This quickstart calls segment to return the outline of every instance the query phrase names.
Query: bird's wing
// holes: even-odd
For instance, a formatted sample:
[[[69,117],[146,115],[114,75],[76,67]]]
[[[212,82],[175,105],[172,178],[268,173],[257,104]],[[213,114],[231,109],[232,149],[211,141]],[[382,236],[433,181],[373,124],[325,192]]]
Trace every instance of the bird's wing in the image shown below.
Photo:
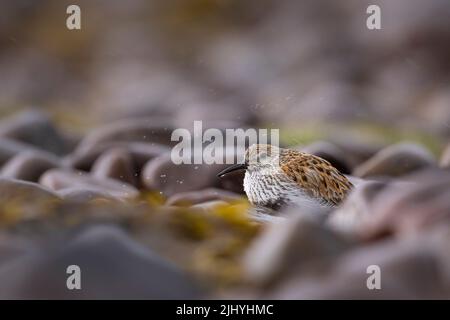
[[[308,193],[312,196],[321,200],[331,205],[337,205],[342,201],[353,186],[343,174],[342,174],[327,161],[319,157],[293,150],[285,150],[281,158],[280,163],[281,169],[295,182]]]

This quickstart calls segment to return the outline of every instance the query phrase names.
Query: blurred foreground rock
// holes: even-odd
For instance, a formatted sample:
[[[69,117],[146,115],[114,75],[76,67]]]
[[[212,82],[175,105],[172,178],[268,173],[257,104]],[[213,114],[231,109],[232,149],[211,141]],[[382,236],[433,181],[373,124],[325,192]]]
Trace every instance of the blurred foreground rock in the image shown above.
[[[85,230],[81,230],[76,234],[66,239],[59,245],[50,245],[2,264],[0,271],[0,280],[2,284],[0,291],[0,298],[5,299],[196,299],[201,297],[201,291],[175,267],[132,239],[116,227],[102,226],[96,226]],[[81,290],[69,290],[65,284],[69,275],[65,272],[68,267],[75,264],[80,267],[81,273]]]

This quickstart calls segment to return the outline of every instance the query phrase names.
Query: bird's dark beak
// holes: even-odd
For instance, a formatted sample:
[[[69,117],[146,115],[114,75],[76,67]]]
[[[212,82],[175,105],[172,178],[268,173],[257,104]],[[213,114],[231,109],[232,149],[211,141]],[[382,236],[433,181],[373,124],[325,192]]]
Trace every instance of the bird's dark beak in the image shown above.
[[[226,168],[217,174],[218,177],[222,177],[225,175],[234,171],[246,169],[247,167],[248,166],[244,163],[239,163],[241,164],[235,164],[227,168]]]

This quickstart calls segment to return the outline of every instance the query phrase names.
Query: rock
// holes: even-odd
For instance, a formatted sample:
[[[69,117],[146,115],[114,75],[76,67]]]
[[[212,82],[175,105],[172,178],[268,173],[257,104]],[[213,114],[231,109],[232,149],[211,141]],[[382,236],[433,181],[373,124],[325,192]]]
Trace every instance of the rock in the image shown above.
[[[312,154],[322,158],[328,161],[343,174],[349,174],[351,171],[351,165],[349,160],[347,159],[346,155],[340,148],[333,144],[325,141],[319,141],[306,146],[299,149],[300,151]]]
[[[157,144],[134,142],[116,142],[112,141],[98,144],[91,147],[80,149],[69,155],[64,159],[64,163],[68,166],[77,169],[85,171],[90,171],[93,164],[100,155],[109,150],[119,148],[127,151],[132,157],[136,169],[140,171],[145,163],[154,158],[170,151],[169,147]]]
[[[43,186],[36,183],[6,178],[0,178],[0,203],[9,201],[14,200],[19,201],[24,204],[32,205],[40,201],[54,201],[59,200],[59,197],[52,191]]]
[[[381,192],[376,198],[372,205],[372,215],[363,220],[358,232],[362,238],[371,240],[376,239],[390,235],[394,235],[398,237],[408,236],[420,232],[449,218],[450,208],[450,173],[439,170],[427,170],[408,177],[407,182],[398,182],[392,183]]]
[[[65,141],[46,115],[37,111],[27,111],[3,120],[0,124],[0,137],[7,138],[29,144],[41,149],[60,155],[65,153],[67,151]]]
[[[446,89],[438,89],[434,92],[429,95],[429,99],[423,102],[425,104],[418,111],[418,123],[422,124],[424,130],[430,129],[430,128],[438,134],[449,137],[448,136],[450,133],[450,129],[448,124],[450,123],[450,115],[448,112],[448,108],[450,101],[450,91],[447,86]]]
[[[170,155],[162,155],[151,160],[144,166],[141,177],[143,185],[150,190],[156,191],[159,190],[166,196],[170,196],[182,192],[198,190],[208,187],[210,183],[215,171],[212,166],[192,165],[175,165],[171,160]]]
[[[371,246],[367,246],[351,251],[333,262],[329,273],[313,277],[299,274],[297,278],[290,278],[275,292],[261,298],[267,299],[434,299],[443,299],[448,292],[443,284],[443,276],[439,264],[439,260],[434,250],[427,242],[414,240],[397,242],[384,242]],[[367,271],[370,266],[379,266],[381,274],[381,290],[369,290],[367,286],[368,277],[375,271]]]
[[[1,168],[0,173],[1,177],[24,180],[35,182],[37,182],[42,173],[52,168],[61,167],[60,159],[53,155],[44,152],[28,151],[24,152],[20,153],[12,158]]]
[[[373,202],[375,201],[378,194],[387,186],[387,182],[373,181],[367,181],[355,187],[342,204],[334,211],[330,215],[327,222],[330,226],[340,231],[351,233],[358,227],[363,220],[373,214],[372,209]]]
[[[208,128],[227,129],[240,128],[250,125],[256,125],[256,116],[253,114],[251,109],[244,106],[241,100],[234,101],[231,99],[227,99],[231,101],[196,101],[189,103],[184,103],[182,108],[178,109],[175,115],[175,125],[186,128],[192,127],[194,121],[201,119],[205,130]]]
[[[87,186],[77,187],[65,188],[57,191],[57,193],[63,200],[73,202],[77,202],[84,203],[97,200],[120,201],[120,199],[112,196],[109,192],[97,187]]]
[[[88,188],[93,187],[98,188],[103,190],[112,196],[122,199],[131,199],[136,198],[139,194],[138,190],[132,186],[109,178],[98,179],[85,173],[58,169],[51,169],[42,175],[39,181],[42,185],[56,191],[67,188],[78,187],[84,187]]]
[[[5,138],[0,138],[0,166],[7,162],[9,160],[16,155],[22,152],[30,151],[34,151],[39,152],[40,150],[30,145],[28,145],[24,143]]]
[[[130,155],[126,150],[120,149],[112,149],[102,154],[98,159],[97,159],[92,168],[91,173],[95,178],[101,179],[105,178],[109,178],[121,181],[136,186],[137,180],[136,178],[138,174],[134,167],[132,159]]]
[[[173,128],[169,126],[165,126],[152,120],[152,118],[145,118],[143,119],[133,119],[120,121],[106,125],[95,130],[82,140],[76,151],[87,149],[90,149],[97,145],[107,142],[141,142],[168,145],[175,145],[171,140],[171,136]]]
[[[250,281],[256,284],[267,284],[279,279],[284,278],[293,273],[315,269],[321,266],[325,262],[344,252],[349,246],[348,242],[333,232],[314,221],[301,215],[293,215],[285,220],[269,226],[267,230],[257,239],[253,242],[244,258],[244,263],[245,273]]]
[[[24,221],[28,221],[40,218],[47,213],[55,205],[60,203],[61,199],[57,194],[38,184],[31,182],[5,178],[0,178],[0,208],[1,212],[0,217],[0,223],[6,228],[17,224]]]
[[[175,206],[185,206],[194,205],[209,201],[217,200],[221,200],[227,202],[231,202],[240,200],[244,199],[240,195],[227,191],[213,188],[209,188],[197,191],[185,192],[176,194],[168,198],[165,204]]]
[[[147,248],[132,239],[119,228],[110,226],[92,226],[87,229],[82,229],[73,239],[69,237],[63,241],[53,241],[53,245],[37,253],[30,254],[20,259],[16,259],[0,269],[0,279],[2,286],[0,293],[0,298],[5,299],[195,299],[201,297],[201,292],[180,270],[164,260]],[[69,275],[65,272],[70,265],[80,266],[81,274],[81,290],[68,290],[66,283]]]
[[[205,211],[213,211],[219,207],[228,205],[229,203],[226,202],[222,200],[210,200],[212,201],[208,201],[196,204],[190,207],[193,209],[199,209]]]
[[[373,156],[382,149],[385,145],[369,141],[367,139],[355,137],[354,135],[345,134],[343,135],[335,136],[330,138],[331,142],[339,148],[346,156],[352,168],[366,161]]]
[[[141,177],[142,184],[149,190],[157,191],[161,191],[165,196],[169,197],[175,194],[183,192],[199,190],[210,187],[218,187],[236,192],[236,188],[242,190],[243,179],[239,181],[236,175],[232,175],[221,178],[217,177],[217,173],[229,165],[223,164],[201,164],[197,165],[193,164],[184,164],[176,165],[171,159],[170,154],[166,154],[155,158],[147,163],[143,169]],[[243,172],[237,172],[236,174],[243,177]]]
[[[3,264],[7,263],[13,259],[20,257],[28,253],[32,252],[35,248],[35,244],[31,241],[18,236],[9,235],[5,234],[0,234],[0,269]]]
[[[440,162],[440,166],[445,169],[450,169],[450,143],[445,149],[443,153],[442,154]]]
[[[436,165],[435,159],[434,158],[429,151],[417,145],[410,143],[399,143],[385,148],[380,151],[373,157],[356,168],[355,169],[353,174],[358,177],[385,176],[399,176],[428,167],[432,167]]]

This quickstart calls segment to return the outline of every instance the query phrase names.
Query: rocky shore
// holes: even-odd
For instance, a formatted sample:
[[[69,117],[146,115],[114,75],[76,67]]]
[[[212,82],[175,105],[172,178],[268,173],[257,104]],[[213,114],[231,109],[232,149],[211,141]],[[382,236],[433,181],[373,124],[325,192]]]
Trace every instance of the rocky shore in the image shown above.
[[[323,157],[347,174],[357,187],[338,209],[320,215],[299,209],[279,212],[277,217],[260,220],[249,214],[251,209],[242,190],[242,172],[222,180],[216,177],[222,165],[174,165],[170,160],[171,141],[169,128],[161,129],[145,119],[120,121],[96,128],[75,143],[42,112],[29,111],[4,119],[0,126],[0,206],[0,298],[195,298],[230,297],[292,299],[303,298],[445,298],[449,295],[450,257],[447,245],[450,228],[450,180],[448,147],[438,159],[424,147],[412,142],[362,148],[356,145],[319,141],[306,146],[291,146]],[[82,271],[82,291],[71,291],[66,288],[66,267],[77,264]],[[379,266],[382,277],[382,290],[369,290],[366,283],[368,277],[367,268],[373,265]]]

